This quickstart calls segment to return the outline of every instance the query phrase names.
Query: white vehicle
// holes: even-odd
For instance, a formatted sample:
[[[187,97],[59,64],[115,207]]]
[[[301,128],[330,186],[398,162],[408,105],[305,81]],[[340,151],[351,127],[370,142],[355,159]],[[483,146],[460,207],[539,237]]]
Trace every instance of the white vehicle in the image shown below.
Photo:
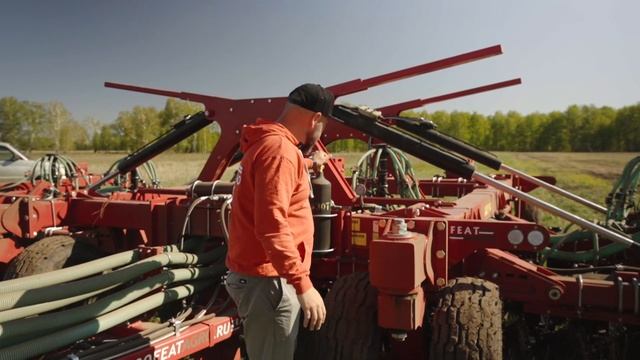
[[[24,179],[26,174],[33,169],[35,161],[30,160],[24,155],[8,143],[0,142],[0,183],[12,182]]]

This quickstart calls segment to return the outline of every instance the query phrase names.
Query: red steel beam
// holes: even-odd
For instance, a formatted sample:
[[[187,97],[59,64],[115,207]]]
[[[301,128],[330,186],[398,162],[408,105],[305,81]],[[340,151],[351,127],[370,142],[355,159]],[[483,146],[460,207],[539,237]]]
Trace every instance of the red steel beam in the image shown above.
[[[417,99],[395,104],[382,107],[376,110],[381,111],[383,116],[396,116],[400,114],[400,112],[433,103],[445,101],[470,95],[494,90],[507,87],[521,84],[522,82],[520,78],[516,78],[510,80],[499,82],[477,87],[455,92],[422,99]]]
[[[471,62],[502,54],[502,50],[500,44],[489,47],[450,57],[384,74],[366,79],[356,79],[327,87],[335,94],[335,98],[366,90],[372,87],[377,86],[415,76],[437,71]]]

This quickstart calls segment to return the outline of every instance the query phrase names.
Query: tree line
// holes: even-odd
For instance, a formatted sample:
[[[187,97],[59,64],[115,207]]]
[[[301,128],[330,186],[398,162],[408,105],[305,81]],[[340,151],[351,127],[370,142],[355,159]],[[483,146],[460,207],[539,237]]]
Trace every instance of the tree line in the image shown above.
[[[538,151],[567,152],[640,151],[640,103],[616,109],[606,106],[600,107],[571,105],[564,111],[555,111],[547,113],[537,112],[525,115],[512,111],[505,113],[499,112],[486,116],[477,113],[436,111],[432,113],[420,112],[406,112],[402,115],[413,117],[423,117],[431,120],[436,124],[439,131],[464,140],[485,149],[499,151]]]
[[[428,112],[404,111],[401,116],[431,120],[436,124],[438,131],[466,141],[483,149],[495,151],[514,151],[527,152],[531,151],[550,152],[601,152],[640,151],[640,103],[622,108],[571,105],[564,111],[555,111],[547,113],[536,112],[525,115],[515,111],[499,112],[487,116],[477,113],[454,111],[450,112],[442,111]],[[361,151],[366,149],[367,145],[360,141],[351,139],[338,141],[330,144],[329,149],[334,152],[347,151]]]
[[[577,151],[584,152],[607,151],[640,151],[640,103],[620,108],[571,105],[566,110],[546,113],[537,112],[525,115],[515,111],[497,112],[491,115],[456,111],[448,112],[444,111],[426,112],[406,111],[403,116],[425,118],[433,121],[440,131],[488,150],[503,151]],[[164,108],[136,106],[129,110],[120,112],[115,120],[109,123],[104,123],[93,118],[77,121],[61,102],[43,103],[19,100],[13,97],[0,98],[0,141],[8,142],[27,152],[34,150],[63,151],[82,150],[105,151],[132,151],[166,132],[186,115],[195,113],[203,109],[202,105],[171,98],[167,99]],[[174,149],[178,152],[210,152],[220,135],[216,124],[212,124],[178,144]],[[330,151],[362,151],[367,145],[357,140],[341,140],[330,145]]]
[[[166,102],[164,108],[159,110],[154,107],[135,106],[130,110],[120,112],[115,120],[107,124],[91,117],[78,122],[62,103],[57,101],[46,103],[19,100],[14,97],[0,98],[0,141],[8,142],[27,152],[34,150],[61,151],[86,150],[101,151],[132,151],[151,141],[167,131],[175,124],[183,119],[185,115],[193,114],[203,110],[203,105],[170,98]],[[210,152],[220,136],[217,125],[213,124],[184,140],[175,147],[176,152]]]

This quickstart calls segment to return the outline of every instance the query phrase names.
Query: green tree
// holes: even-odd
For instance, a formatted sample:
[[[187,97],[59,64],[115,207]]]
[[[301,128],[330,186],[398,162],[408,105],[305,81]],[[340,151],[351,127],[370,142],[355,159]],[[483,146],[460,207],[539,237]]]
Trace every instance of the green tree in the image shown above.
[[[22,125],[21,119],[26,109],[25,104],[14,97],[4,97],[0,99],[0,140],[12,143],[16,145],[21,146],[18,142],[22,135],[21,129]]]
[[[179,100],[174,98],[170,98],[166,101],[164,109],[159,114],[161,121],[162,130],[166,131],[176,123],[184,119],[185,116],[194,114],[205,109],[202,104]],[[219,132],[216,127],[210,125],[179,143],[176,147],[176,151],[181,152],[206,152],[211,150],[217,141]]]

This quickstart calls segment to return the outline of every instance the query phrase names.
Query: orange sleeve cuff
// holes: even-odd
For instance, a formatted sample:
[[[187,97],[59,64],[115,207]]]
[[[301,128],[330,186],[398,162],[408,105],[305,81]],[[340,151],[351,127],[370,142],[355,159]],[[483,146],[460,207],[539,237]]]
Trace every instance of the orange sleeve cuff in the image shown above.
[[[313,287],[313,285],[308,275],[307,276],[303,276],[299,281],[292,284],[291,285],[295,288],[297,296],[304,293]]]

